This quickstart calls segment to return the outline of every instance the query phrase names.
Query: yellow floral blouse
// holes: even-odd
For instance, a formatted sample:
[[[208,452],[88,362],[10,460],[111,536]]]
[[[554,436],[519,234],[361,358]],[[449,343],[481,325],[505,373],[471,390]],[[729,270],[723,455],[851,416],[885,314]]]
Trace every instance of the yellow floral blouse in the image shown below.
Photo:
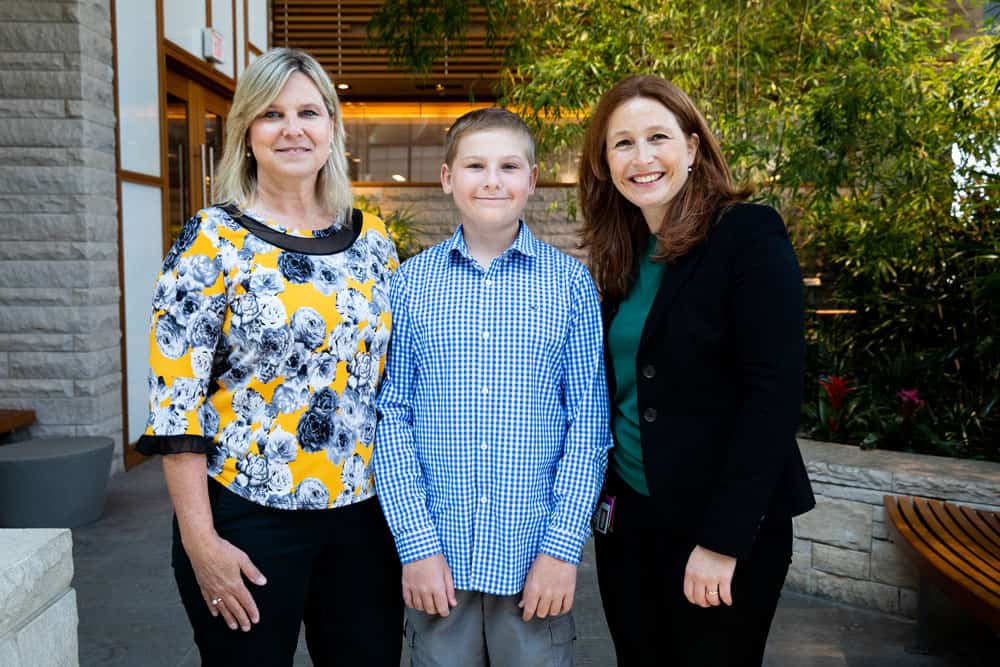
[[[218,206],[199,211],[186,225],[165,259],[153,296],[149,373],[150,416],[138,449],[144,453],[205,452],[209,475],[243,498],[265,506],[290,509],[319,509],[346,505],[375,496],[370,462],[376,422],[375,397],[384,366],[391,326],[388,296],[389,279],[400,263],[383,222],[365,213],[356,240],[342,252],[322,254],[323,237],[340,230],[342,219],[326,230],[299,232],[256,219],[284,237],[300,237],[293,251],[253,234]],[[303,236],[311,246],[303,251]]]

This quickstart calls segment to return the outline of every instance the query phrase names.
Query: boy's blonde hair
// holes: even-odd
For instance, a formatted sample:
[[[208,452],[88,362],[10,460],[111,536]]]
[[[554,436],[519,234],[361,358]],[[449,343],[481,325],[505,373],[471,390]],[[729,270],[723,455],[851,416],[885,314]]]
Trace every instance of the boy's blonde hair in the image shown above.
[[[447,133],[445,147],[445,164],[451,167],[456,156],[460,140],[469,133],[500,129],[507,130],[523,136],[526,140],[528,147],[527,158],[530,165],[535,165],[535,151],[534,140],[529,128],[518,115],[504,109],[495,107],[488,107],[469,112],[461,116],[452,124]]]
[[[353,201],[345,153],[345,134],[338,98],[324,69],[313,57],[303,51],[286,48],[276,48],[265,53],[252,62],[240,77],[226,123],[226,141],[222,158],[217,171],[213,195],[217,202],[241,204],[253,198],[257,189],[257,164],[255,159],[247,156],[247,140],[250,126],[278,95],[292,74],[299,72],[308,77],[319,91],[333,124],[333,134],[328,158],[318,173],[315,189],[316,197],[328,212],[332,213],[351,207]]]

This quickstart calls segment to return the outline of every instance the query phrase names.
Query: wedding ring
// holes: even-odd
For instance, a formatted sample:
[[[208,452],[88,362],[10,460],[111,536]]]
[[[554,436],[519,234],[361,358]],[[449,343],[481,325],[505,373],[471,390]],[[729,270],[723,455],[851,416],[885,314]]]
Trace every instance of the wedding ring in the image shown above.
[[[210,601],[213,606],[217,606],[222,600],[221,596],[216,598],[214,598]]]
[[[719,595],[719,594],[718,590],[714,591],[707,591],[706,595]]]

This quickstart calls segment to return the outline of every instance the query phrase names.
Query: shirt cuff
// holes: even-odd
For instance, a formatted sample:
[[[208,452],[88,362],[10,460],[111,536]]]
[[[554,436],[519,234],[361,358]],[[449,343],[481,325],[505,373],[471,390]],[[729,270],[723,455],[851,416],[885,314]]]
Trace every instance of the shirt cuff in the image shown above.
[[[579,564],[586,535],[582,536],[558,529],[549,528],[542,541],[539,551],[555,558],[574,564]]]
[[[138,452],[147,456],[159,455],[167,455],[181,453],[187,453],[206,454],[210,440],[204,436],[183,434],[170,436],[142,435],[134,447]]]
[[[432,526],[422,530],[408,533],[394,538],[402,565],[408,563],[432,556],[444,552],[435,529]]]

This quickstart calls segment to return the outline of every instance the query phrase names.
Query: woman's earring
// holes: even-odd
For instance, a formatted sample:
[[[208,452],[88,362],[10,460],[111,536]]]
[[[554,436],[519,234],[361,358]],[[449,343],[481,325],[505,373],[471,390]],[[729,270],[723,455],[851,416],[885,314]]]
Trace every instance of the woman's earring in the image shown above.
[[[247,159],[253,159],[253,154],[252,152],[248,147],[245,153],[246,160]]]
[[[688,173],[691,173],[693,168],[692,165],[688,165],[687,170]]]

